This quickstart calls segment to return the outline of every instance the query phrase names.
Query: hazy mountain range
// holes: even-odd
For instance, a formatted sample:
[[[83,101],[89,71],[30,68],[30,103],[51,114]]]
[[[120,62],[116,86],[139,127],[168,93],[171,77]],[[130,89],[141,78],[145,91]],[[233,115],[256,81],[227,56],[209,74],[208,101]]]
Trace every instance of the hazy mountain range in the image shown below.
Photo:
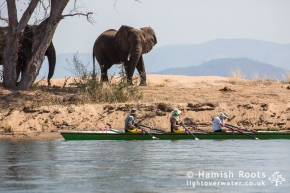
[[[145,68],[147,73],[152,73],[169,74],[176,73],[188,75],[208,75],[229,76],[229,69],[233,70],[233,69],[239,68],[248,79],[252,73],[256,73],[262,76],[275,77],[279,77],[279,74],[286,69],[290,71],[290,44],[280,44],[256,40],[242,39],[219,39],[200,44],[192,45],[170,45],[158,48],[154,48],[150,53],[144,55]],[[72,61],[74,53],[58,54],[54,78],[59,78],[72,76],[69,66],[67,61]],[[78,58],[83,64],[87,65],[89,69],[92,69],[92,53],[78,53]],[[47,76],[48,64],[44,63],[40,72],[39,77]],[[109,70],[109,74],[118,74],[119,69],[116,65]],[[218,59],[228,59],[226,60],[216,60]]]
[[[227,58],[225,59],[218,59],[209,61],[202,64],[198,66],[194,66],[168,69],[156,72],[156,74],[168,74],[177,75],[200,76],[222,76],[226,77],[231,76],[234,72],[239,73],[245,77],[243,78],[250,79],[255,79],[259,78],[268,79],[279,79],[283,78],[283,75],[286,75],[286,70],[282,68],[276,67],[268,64],[255,61],[245,58],[241,58],[235,59]]]
[[[151,70],[147,72],[152,72],[151,69],[156,69],[153,71],[158,71],[163,70],[167,68],[171,68],[191,66],[197,66],[205,62],[216,59],[225,58],[248,58],[260,62],[270,64],[274,66],[284,68],[290,70],[290,44],[279,44],[268,42],[256,40],[242,39],[219,39],[201,44],[191,45],[170,45],[155,49],[154,49],[148,54],[144,55],[146,67]]]

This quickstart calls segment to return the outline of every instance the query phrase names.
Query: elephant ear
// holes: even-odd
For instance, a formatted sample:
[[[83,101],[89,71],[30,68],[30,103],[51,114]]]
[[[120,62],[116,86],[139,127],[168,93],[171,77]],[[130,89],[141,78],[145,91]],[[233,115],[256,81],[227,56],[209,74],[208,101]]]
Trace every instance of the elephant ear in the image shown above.
[[[128,26],[124,25],[123,24],[117,32],[115,37],[116,43],[119,49],[120,49],[124,51],[129,51],[130,47],[129,40],[128,42],[130,32],[135,28]]]
[[[142,47],[142,52],[143,54],[147,53],[154,47],[157,42],[156,34],[155,34],[154,30],[150,27],[144,27],[140,29],[144,32],[145,37]]]

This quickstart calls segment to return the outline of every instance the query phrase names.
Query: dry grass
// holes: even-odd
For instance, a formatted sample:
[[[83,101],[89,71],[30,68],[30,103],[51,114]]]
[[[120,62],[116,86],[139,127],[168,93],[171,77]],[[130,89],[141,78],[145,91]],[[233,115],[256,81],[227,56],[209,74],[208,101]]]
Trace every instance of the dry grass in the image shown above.
[[[200,84],[204,86],[210,86],[212,84],[207,80],[202,80]]]
[[[239,84],[243,82],[244,82],[245,78],[245,76],[241,73],[242,72],[238,69],[231,71],[230,80],[228,81],[232,84]]]
[[[286,74],[282,76],[283,83],[284,82],[288,84],[290,84],[290,71],[286,71],[285,73]]]
[[[161,84],[157,84],[156,87],[165,87],[167,85],[163,83]]]
[[[165,87],[169,85],[167,84],[171,84],[169,83],[173,81],[169,79],[164,79],[162,83],[154,85],[156,86],[154,87]]]
[[[278,127],[272,127],[270,126],[266,129],[269,131],[279,131],[281,129]]]
[[[82,101],[85,103],[104,102],[111,102],[109,103],[118,102],[122,102],[137,101],[142,99],[142,93],[138,89],[138,82],[141,77],[134,77],[132,86],[128,82],[127,84],[127,79],[125,73],[125,71],[123,67],[120,68],[120,77],[118,81],[113,81],[113,76],[109,77],[109,81],[103,84],[98,78],[96,72],[92,72],[88,71],[87,66],[83,65],[83,64],[78,58],[76,53],[72,62],[71,68],[72,72],[79,78],[74,79],[76,84],[79,88],[78,92]]]
[[[13,134],[13,130],[11,125],[5,125],[7,126],[3,128],[3,133],[6,134]]]
[[[164,79],[164,82],[167,83],[171,82],[173,80],[168,79]]]
[[[258,84],[266,85],[270,85],[274,83],[277,83],[278,81],[271,78],[267,75],[261,76],[258,74],[256,73],[252,75],[251,83],[254,85],[260,85]]]
[[[47,83],[44,77],[42,79],[38,80],[35,81],[32,86],[32,90],[37,90],[43,85],[47,84]]]

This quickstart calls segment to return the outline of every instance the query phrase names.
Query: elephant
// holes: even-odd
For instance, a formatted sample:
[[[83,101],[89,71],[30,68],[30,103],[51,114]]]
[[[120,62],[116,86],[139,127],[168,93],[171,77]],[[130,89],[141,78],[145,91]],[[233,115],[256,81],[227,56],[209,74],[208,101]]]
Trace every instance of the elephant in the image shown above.
[[[17,80],[18,80],[20,73],[24,73],[25,68],[31,56],[32,44],[32,40],[35,30],[37,27],[36,25],[32,26],[28,25],[29,26],[26,26],[22,35],[19,42],[20,46],[20,48],[18,52],[18,61],[16,69],[17,73]],[[49,69],[47,81],[48,81],[48,86],[52,86],[50,80],[53,76],[56,63],[56,52],[53,43],[51,42],[45,53],[45,56],[47,56],[49,65]],[[0,27],[0,65],[4,64],[3,63],[3,56],[5,45],[5,37],[8,32],[8,27]]]
[[[95,57],[98,62],[100,66],[101,72],[101,81],[108,81],[107,70],[114,64],[124,64],[128,84],[132,84],[132,78],[136,67],[140,75],[140,86],[146,86],[146,73],[143,59],[142,54],[148,53],[154,46],[157,42],[156,35],[154,31],[151,27],[146,27],[140,28],[141,30],[128,26],[122,25],[118,31],[114,29],[110,29],[102,33],[96,40],[93,47],[93,64],[95,68]]]

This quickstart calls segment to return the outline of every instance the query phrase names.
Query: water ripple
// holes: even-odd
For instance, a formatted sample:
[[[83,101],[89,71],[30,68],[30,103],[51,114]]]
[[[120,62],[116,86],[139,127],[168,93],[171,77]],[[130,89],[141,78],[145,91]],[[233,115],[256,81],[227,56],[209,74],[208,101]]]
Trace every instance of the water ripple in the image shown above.
[[[1,139],[0,144],[0,192],[128,192],[191,192],[195,191],[202,192],[279,192],[288,191],[290,187],[290,157],[289,150],[290,140],[211,140],[197,141],[193,140],[163,141],[156,140],[148,141],[66,141],[58,139],[54,140],[25,140]],[[245,182],[250,180],[255,183],[264,179],[266,186],[197,186],[187,185],[189,179],[191,182],[228,180]],[[268,179],[277,170],[287,180],[278,187],[271,183]],[[219,178],[209,178],[199,177],[202,172],[220,174]],[[255,174],[255,178],[242,178],[239,174]],[[220,177],[231,172],[234,174],[233,178],[227,179]],[[194,175],[190,178],[186,176],[189,170]],[[265,174],[265,178],[257,178],[257,174]]]

